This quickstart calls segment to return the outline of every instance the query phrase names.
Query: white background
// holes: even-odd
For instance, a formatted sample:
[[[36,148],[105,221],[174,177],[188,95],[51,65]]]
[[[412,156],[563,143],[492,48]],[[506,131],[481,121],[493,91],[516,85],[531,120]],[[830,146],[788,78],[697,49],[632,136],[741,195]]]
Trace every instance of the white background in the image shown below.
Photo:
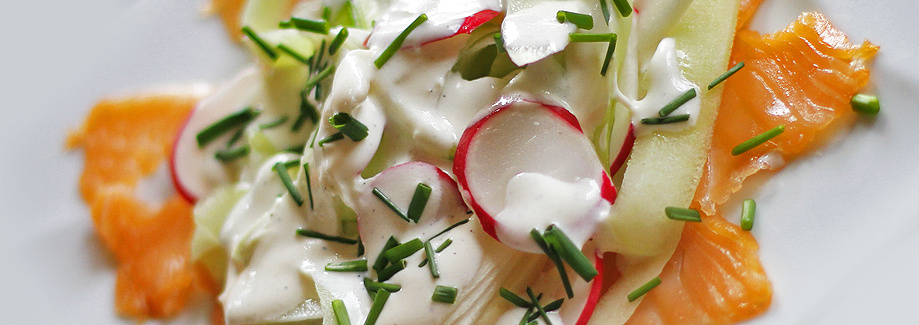
[[[96,99],[169,84],[225,80],[247,63],[243,53],[229,43],[218,20],[200,15],[204,0],[91,0],[79,1],[51,0],[8,3],[0,12],[0,65],[0,107],[4,114],[0,121],[0,322],[10,324],[130,324],[113,314],[114,264],[94,235],[88,213],[76,190],[82,155],[62,150],[67,130],[77,127]],[[808,324],[919,323],[917,309],[919,286],[919,114],[919,35],[919,2],[908,0],[766,0],[755,28],[768,33],[789,24],[801,11],[819,8],[856,43],[866,38],[881,46],[869,91],[879,94],[883,110],[878,118],[861,120],[837,142],[789,166],[757,190],[742,194],[758,199],[757,224],[753,231],[760,242],[762,259],[774,287],[774,302],[768,313],[751,324]]]

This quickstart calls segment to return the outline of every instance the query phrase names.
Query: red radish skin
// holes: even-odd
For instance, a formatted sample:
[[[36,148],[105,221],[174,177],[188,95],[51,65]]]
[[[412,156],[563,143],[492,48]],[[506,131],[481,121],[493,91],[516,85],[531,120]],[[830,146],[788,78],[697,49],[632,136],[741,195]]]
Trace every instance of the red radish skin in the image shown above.
[[[504,102],[482,117],[465,130],[458,143],[454,160],[453,171],[460,186],[460,190],[464,197],[468,199],[469,205],[477,215],[483,230],[495,239],[500,241],[496,229],[496,221],[477,201],[469,189],[468,176],[466,172],[467,166],[468,151],[474,138],[481,130],[489,119],[512,107],[515,103],[523,102],[539,104],[565,122],[580,133],[583,133],[577,118],[566,109],[558,106],[548,105],[526,100],[517,99],[512,101]],[[615,202],[617,191],[605,169],[601,174],[602,181],[601,186],[601,197],[611,204]]]
[[[575,324],[578,325],[586,325],[589,321],[593,314],[596,306],[602,294],[604,274],[604,261],[600,252],[595,252],[595,267],[599,273],[597,275],[593,280],[591,284],[591,289],[587,300],[580,316]]]
[[[454,34],[444,37],[422,41],[420,45],[424,45],[438,41],[451,38],[461,34],[470,34],[477,28],[483,24],[500,15],[500,12],[492,10],[483,10],[465,18],[464,22]],[[368,42],[370,38],[369,34],[363,43],[364,48],[368,47]],[[402,48],[406,48],[411,47],[411,45],[403,45]]]
[[[179,180],[176,170],[176,148],[179,140],[185,132],[193,114],[192,111],[186,119],[180,131],[174,140],[171,148],[169,160],[169,170],[171,179],[175,189],[186,201],[193,204],[197,202],[198,198],[185,188]]]
[[[631,152],[634,145],[636,139],[634,131],[634,125],[630,124],[626,137],[618,154],[616,158],[612,164],[609,171],[610,175],[615,175],[622,167],[625,163]]]

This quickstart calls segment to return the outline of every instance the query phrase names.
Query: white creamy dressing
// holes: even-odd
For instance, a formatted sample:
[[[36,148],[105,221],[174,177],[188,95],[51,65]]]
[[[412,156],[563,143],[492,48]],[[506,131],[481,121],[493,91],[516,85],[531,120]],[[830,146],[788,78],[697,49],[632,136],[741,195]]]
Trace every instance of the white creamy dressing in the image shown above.
[[[632,121],[655,111],[691,86],[681,75],[672,39],[662,41],[647,64],[633,64],[644,67],[648,93],[640,100],[617,88],[625,81],[638,90],[638,80],[629,77],[608,79],[599,74],[606,48],[605,43],[568,44],[567,34],[576,30],[572,24],[558,24],[554,15],[560,9],[591,14],[596,19],[592,33],[615,31],[620,27],[605,25],[599,7],[592,1],[399,1],[382,14],[367,42],[368,48],[343,52],[323,107],[316,139],[321,139],[338,131],[325,122],[333,113],[346,112],[367,126],[370,135],[358,143],[347,138],[305,151],[302,160],[314,167],[310,174],[316,208],[297,207],[272,169],[275,162],[297,159],[298,155],[282,154],[267,159],[253,176],[240,178],[241,186],[251,188],[233,208],[219,235],[230,259],[226,286],[221,296],[228,323],[237,324],[321,318],[320,308],[328,311],[330,299],[344,299],[352,321],[363,320],[371,303],[360,281],[368,274],[324,272],[325,264],[355,259],[353,246],[296,236],[294,229],[305,228],[331,234],[341,233],[333,197],[357,211],[364,236],[376,232],[380,235],[363,237],[370,265],[390,233],[404,241],[417,237],[424,239],[465,216],[465,204],[439,216],[427,208],[423,218],[437,221],[394,231],[390,217],[398,223],[406,223],[394,216],[377,216],[388,211],[377,199],[367,200],[375,178],[360,174],[368,169],[378,172],[390,166],[411,161],[426,161],[449,173],[457,140],[475,116],[503,98],[512,97],[560,106],[574,113],[587,135],[600,126],[610,100],[609,87],[626,94],[624,106],[633,108]],[[439,279],[432,278],[427,267],[416,267],[425,254],[418,252],[407,259],[409,266],[387,282],[401,284],[403,289],[390,297],[379,323],[436,323],[448,314],[449,305],[430,301],[434,286],[441,284],[460,288],[460,296],[482,271],[479,262],[502,250],[488,247],[495,244],[474,220],[434,240],[434,246],[451,237],[454,243],[436,257],[442,271]],[[507,185],[507,201],[497,218],[502,225],[513,228],[522,215],[537,215],[539,226],[553,224],[553,216],[596,214],[582,224],[567,225],[563,230],[578,243],[587,242],[599,220],[610,208],[600,196],[600,185],[589,179],[567,182],[538,173],[525,173],[514,176]],[[507,11],[501,28],[512,59],[527,68],[501,79],[488,77],[468,82],[450,70],[468,36],[463,35],[419,46],[417,45],[454,35],[466,17],[483,10]],[[240,103],[281,96],[277,89],[249,87],[220,91],[213,100],[238,109]],[[372,64],[387,45],[421,12],[431,19],[410,35],[403,48],[379,70]],[[407,206],[415,186],[401,186],[385,193]],[[686,7],[675,0],[659,1],[640,1],[649,11],[656,6]],[[299,166],[291,169],[300,192],[306,194],[304,174]],[[697,115],[700,101],[695,98],[675,112]],[[651,24],[646,30],[640,19],[638,35],[662,33]],[[503,317],[518,322],[522,310],[512,307]],[[634,54],[642,44],[629,39],[626,53]],[[273,107],[290,105],[291,98],[265,104]],[[355,31],[348,42],[357,42],[367,34]],[[669,130],[690,127],[694,121],[665,127]],[[532,224],[526,223],[527,229],[513,229],[510,233],[528,234]],[[529,238],[501,238],[508,243],[529,241]],[[240,79],[256,78],[257,70],[249,70]],[[211,155],[202,155],[197,163],[211,164]],[[203,175],[223,167],[205,165]],[[670,11],[661,17],[678,17],[679,13]],[[554,270],[548,270],[545,278],[557,277]],[[641,62],[646,58],[639,53],[633,62]],[[564,322],[553,312],[555,325]],[[567,46],[574,49],[553,57]],[[380,210],[366,218],[369,210]],[[253,83],[238,80],[237,85]]]
[[[665,38],[659,44],[654,54],[650,60],[644,75],[647,82],[647,93],[643,99],[634,101],[632,113],[632,122],[635,127],[636,137],[655,131],[679,131],[695,125],[701,108],[701,99],[697,96],[691,99],[677,108],[670,116],[689,114],[689,121],[685,123],[676,123],[656,125],[649,125],[641,123],[642,119],[659,117],[659,110],[666,105],[690,89],[695,89],[696,93],[700,94],[701,90],[682,75],[673,38]]]

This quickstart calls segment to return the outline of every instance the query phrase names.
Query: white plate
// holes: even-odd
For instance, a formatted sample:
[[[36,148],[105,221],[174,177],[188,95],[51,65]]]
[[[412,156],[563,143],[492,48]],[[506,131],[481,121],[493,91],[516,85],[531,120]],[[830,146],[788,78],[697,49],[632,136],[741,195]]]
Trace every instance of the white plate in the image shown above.
[[[159,85],[226,79],[246,63],[243,54],[228,42],[218,20],[200,16],[204,1],[157,0],[153,1],[100,0],[82,1],[52,0],[6,4],[0,22],[3,32],[3,117],[0,121],[0,208],[0,252],[4,262],[0,270],[0,315],[9,324],[129,324],[113,314],[113,263],[95,238],[87,212],[75,189],[81,166],[81,155],[62,151],[66,130],[76,127],[97,98],[114,93],[126,93]],[[919,132],[914,131],[919,119],[919,57],[916,53],[919,2],[908,0],[824,0],[820,1],[766,0],[755,27],[764,32],[788,25],[801,11],[817,7],[856,42],[866,38],[881,46],[872,77],[883,106],[879,117],[858,122],[841,141],[789,166],[751,195],[758,200],[757,226],[753,231],[761,245],[760,255],[774,286],[774,302],[768,313],[751,324],[844,324],[917,322],[915,293],[919,291],[919,235],[919,169]]]

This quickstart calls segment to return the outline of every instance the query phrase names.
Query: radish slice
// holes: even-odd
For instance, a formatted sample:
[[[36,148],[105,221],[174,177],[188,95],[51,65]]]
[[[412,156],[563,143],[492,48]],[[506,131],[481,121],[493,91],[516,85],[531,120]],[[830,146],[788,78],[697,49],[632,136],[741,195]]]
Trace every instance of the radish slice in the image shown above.
[[[611,147],[617,143],[621,143],[620,149],[617,151],[610,151],[610,157],[612,160],[611,166],[609,170],[610,175],[615,175],[622,167],[631,153],[636,138],[635,137],[634,126],[630,123],[622,123],[628,126],[625,128],[619,128],[617,131],[617,126],[614,126],[613,132],[613,136],[617,136],[611,142]],[[625,132],[621,132],[621,129],[625,129]],[[621,134],[616,134],[619,130]]]
[[[221,163],[214,158],[215,151],[221,149],[219,140],[204,148],[199,148],[196,139],[197,133],[214,123],[252,103],[262,87],[261,76],[257,69],[250,68],[245,70],[234,79],[198,104],[174,142],[170,160],[170,172],[174,186],[183,197],[190,202],[195,202],[221,184],[229,184],[233,177]]]
[[[543,230],[555,223],[580,248],[594,232],[600,219],[606,215],[615,199],[616,191],[587,137],[583,134],[575,117],[567,110],[559,107],[518,100],[499,106],[465,130],[459,142],[453,168],[465,196],[478,216],[485,232],[510,247],[522,251],[537,253],[542,252],[529,235],[532,229]]]
[[[428,19],[411,33],[407,37],[403,43],[403,47],[413,47],[465,33],[471,33],[474,29],[497,16],[503,9],[499,0],[480,0],[466,1],[444,0],[436,0],[432,1],[398,1],[392,5],[394,9],[377,20],[372,32],[365,44],[369,49],[380,49],[388,47],[399,34],[421,14],[425,14]]]

